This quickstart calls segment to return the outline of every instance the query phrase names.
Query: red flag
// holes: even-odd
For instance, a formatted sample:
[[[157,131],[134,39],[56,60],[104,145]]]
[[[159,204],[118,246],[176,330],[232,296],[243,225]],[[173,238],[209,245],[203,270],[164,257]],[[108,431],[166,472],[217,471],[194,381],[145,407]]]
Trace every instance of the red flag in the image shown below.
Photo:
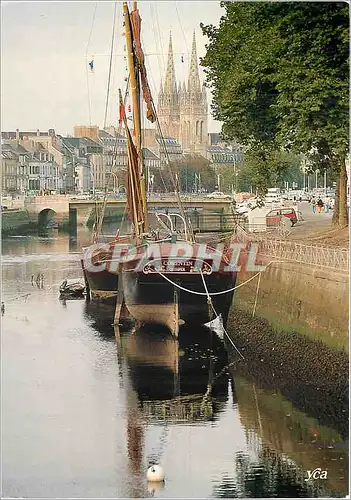
[[[125,108],[125,107],[123,103],[120,104],[119,113],[119,121],[122,122],[125,117],[126,119]]]

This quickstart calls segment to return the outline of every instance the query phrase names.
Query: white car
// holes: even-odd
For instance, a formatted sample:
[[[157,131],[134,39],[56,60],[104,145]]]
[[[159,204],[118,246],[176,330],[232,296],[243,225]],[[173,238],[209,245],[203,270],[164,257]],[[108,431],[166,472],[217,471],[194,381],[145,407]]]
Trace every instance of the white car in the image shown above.
[[[219,191],[215,191],[207,195],[207,198],[212,199],[217,199],[215,198],[222,199],[232,199],[232,196],[224,194],[224,193]]]

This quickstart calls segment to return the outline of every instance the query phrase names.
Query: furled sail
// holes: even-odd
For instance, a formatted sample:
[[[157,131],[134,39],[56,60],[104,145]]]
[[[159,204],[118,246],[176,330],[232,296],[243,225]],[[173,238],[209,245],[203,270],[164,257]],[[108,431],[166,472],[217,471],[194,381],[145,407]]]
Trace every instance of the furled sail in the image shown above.
[[[127,122],[124,103],[123,103],[121,91],[120,94],[120,119],[123,120],[126,133],[128,161],[128,171],[126,191],[127,191],[127,208],[130,216],[134,223],[136,236],[140,236],[140,229],[144,221],[144,217],[142,196],[138,170],[139,169],[138,162],[138,156],[136,148],[133,142],[132,137]]]
[[[133,37],[135,48],[135,54],[139,68],[143,97],[147,107],[147,111],[146,115],[147,119],[153,123],[156,119],[156,117],[153,105],[151,92],[147,78],[147,74],[144,55],[141,45],[140,32],[141,34],[141,20],[138,9],[134,9],[130,14],[131,23],[132,27]]]

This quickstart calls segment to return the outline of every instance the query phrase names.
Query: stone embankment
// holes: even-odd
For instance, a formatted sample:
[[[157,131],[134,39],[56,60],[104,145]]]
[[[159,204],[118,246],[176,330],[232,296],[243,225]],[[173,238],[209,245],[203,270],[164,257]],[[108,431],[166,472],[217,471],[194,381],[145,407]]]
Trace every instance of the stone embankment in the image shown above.
[[[306,244],[296,241],[273,239],[259,235],[250,235],[238,227],[235,240],[249,244],[255,242],[259,249],[258,261],[268,266],[261,274],[236,291],[234,299],[234,308],[253,313],[257,317],[266,318],[275,329],[287,331],[294,331],[320,341],[333,348],[347,349],[348,343],[349,250],[318,245]],[[243,282],[253,275],[242,269],[238,277],[238,283]]]
[[[38,226],[37,222],[36,217],[34,218],[27,211],[23,210],[9,210],[1,214],[1,227],[2,235],[4,236],[20,234],[27,234],[36,231]]]

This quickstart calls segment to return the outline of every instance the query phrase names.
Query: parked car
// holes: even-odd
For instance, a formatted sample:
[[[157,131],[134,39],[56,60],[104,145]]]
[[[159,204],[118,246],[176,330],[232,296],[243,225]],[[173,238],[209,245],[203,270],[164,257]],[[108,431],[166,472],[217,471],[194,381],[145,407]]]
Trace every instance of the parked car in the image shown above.
[[[223,192],[218,191],[214,191],[206,196],[207,198],[214,199],[218,198],[227,199],[232,199],[232,196],[224,194]]]
[[[293,208],[283,207],[285,208],[274,209],[269,212],[266,217],[266,225],[272,227],[272,226],[276,226],[279,224],[283,217],[290,219],[292,228],[297,222],[297,215],[294,209]]]

